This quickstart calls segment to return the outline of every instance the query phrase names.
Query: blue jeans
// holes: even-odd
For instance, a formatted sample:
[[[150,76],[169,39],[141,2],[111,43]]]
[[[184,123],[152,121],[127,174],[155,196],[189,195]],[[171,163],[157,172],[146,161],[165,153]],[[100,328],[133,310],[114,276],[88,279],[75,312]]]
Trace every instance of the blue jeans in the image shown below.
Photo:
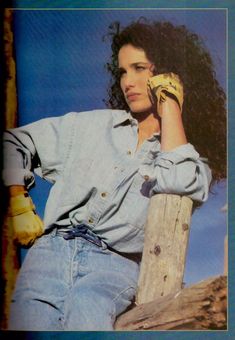
[[[57,330],[112,330],[117,315],[124,311],[130,304],[135,294],[139,271],[139,266],[137,262],[122,256],[112,251],[103,243],[100,247],[81,237],[66,239],[55,229],[50,233],[41,237],[29,250],[24,261],[18,277],[11,305],[11,310],[9,324],[9,330],[36,330],[40,331]]]

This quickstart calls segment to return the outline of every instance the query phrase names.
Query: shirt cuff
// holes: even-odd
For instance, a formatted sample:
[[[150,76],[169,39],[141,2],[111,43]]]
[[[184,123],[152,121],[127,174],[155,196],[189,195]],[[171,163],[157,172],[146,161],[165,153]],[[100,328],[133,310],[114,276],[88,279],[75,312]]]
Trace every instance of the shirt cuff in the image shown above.
[[[145,160],[144,163],[140,165],[139,172],[144,179],[148,181],[156,181],[158,170],[159,172],[160,168],[170,169],[171,166],[176,164],[181,163],[186,160],[191,160],[195,162],[199,159],[199,155],[192,144],[188,143],[187,144],[181,145],[170,151],[164,152],[158,152],[156,157],[154,161],[150,159]]]
[[[4,169],[2,173],[2,177],[4,185],[6,186],[17,185],[22,185],[27,187],[27,189],[33,185],[35,181],[35,179],[34,175],[31,171],[23,169]]]
[[[188,143],[187,144],[181,145],[170,151],[162,152],[159,153],[156,162],[156,164],[161,165],[167,168],[173,164],[176,164],[181,162],[187,160],[197,161],[200,157],[198,152],[197,152],[192,144]]]

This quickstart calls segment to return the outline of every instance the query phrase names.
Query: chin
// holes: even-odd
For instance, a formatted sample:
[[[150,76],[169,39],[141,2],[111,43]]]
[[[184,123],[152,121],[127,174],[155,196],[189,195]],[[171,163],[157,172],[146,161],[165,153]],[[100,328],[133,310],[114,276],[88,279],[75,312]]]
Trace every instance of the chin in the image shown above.
[[[152,104],[149,100],[149,98],[144,99],[146,100],[141,100],[133,101],[129,103],[128,104],[129,107],[131,111],[132,112],[137,114],[140,113],[152,112],[153,108]]]
[[[150,112],[148,113],[152,112],[152,104],[151,106],[135,105],[129,105],[129,107],[132,113],[138,114],[139,113],[145,113]]]

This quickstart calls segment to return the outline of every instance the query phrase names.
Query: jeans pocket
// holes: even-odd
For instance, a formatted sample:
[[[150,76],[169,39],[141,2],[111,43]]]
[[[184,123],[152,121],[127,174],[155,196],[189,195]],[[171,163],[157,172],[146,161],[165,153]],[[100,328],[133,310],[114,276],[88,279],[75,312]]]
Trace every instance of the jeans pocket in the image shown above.
[[[115,308],[115,312],[114,310],[113,313],[116,317],[117,316],[126,310],[128,306],[129,306],[134,302],[136,293],[136,287],[130,286],[122,290],[113,300]]]

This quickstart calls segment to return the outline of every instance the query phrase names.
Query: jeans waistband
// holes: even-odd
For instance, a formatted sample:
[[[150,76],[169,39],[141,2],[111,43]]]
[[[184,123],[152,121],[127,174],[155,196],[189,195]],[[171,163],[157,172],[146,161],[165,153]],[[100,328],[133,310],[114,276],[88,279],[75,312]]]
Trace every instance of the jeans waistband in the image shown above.
[[[57,228],[56,234],[61,236],[66,240],[68,240],[73,239],[77,237],[81,237],[94,244],[98,246],[99,247],[103,247],[105,244],[100,238],[85,225],[84,224],[80,224],[66,230],[65,229],[61,230]]]
[[[68,229],[57,228],[55,234],[61,236],[66,240],[74,239],[76,237],[81,237],[94,244],[99,247],[101,247],[104,249],[108,249],[113,252],[129,259],[138,263],[142,262],[141,261],[142,253],[126,253],[120,252],[114,249],[109,246],[98,236],[93,232],[84,224],[80,224]]]

